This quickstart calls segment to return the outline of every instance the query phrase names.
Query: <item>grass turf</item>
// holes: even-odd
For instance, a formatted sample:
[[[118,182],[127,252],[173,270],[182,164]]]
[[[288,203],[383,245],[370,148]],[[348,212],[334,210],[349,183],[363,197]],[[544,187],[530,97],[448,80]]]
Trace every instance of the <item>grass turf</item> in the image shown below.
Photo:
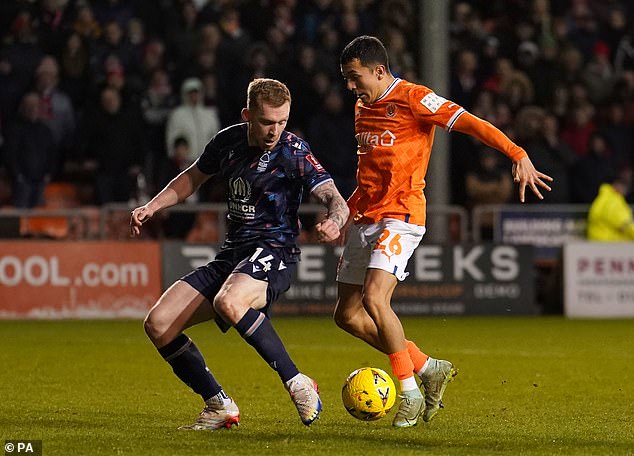
[[[432,423],[408,429],[392,429],[393,410],[384,420],[366,424],[348,416],[340,401],[341,384],[349,372],[366,364],[389,370],[388,359],[342,331],[326,318],[277,318],[273,321],[299,368],[318,380],[324,405],[322,416],[311,428],[304,427],[277,376],[233,330],[223,336],[212,324],[204,324],[187,331],[199,346],[216,377],[241,408],[241,427],[213,432],[177,431],[179,425],[191,422],[200,410],[202,401],[179,382],[148,341],[139,321],[0,321],[0,363],[0,439],[43,439],[43,455],[267,455],[335,454],[340,455],[502,454],[577,455],[634,454],[634,342],[634,320],[572,321],[559,318],[403,318],[406,333],[429,353],[452,360],[461,372],[445,392],[445,407]]]

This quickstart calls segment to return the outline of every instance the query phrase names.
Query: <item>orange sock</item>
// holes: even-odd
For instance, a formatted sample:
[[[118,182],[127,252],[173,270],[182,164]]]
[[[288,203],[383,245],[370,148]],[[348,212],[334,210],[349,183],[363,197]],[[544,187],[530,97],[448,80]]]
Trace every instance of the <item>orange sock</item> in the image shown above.
[[[423,367],[429,356],[424,353],[418,348],[414,342],[407,340],[407,351],[410,358],[413,364],[413,370],[415,373],[419,373]]]
[[[413,364],[407,349],[405,349],[398,352],[394,353],[388,355],[392,370],[394,374],[399,380],[403,380],[412,377],[413,368]]]

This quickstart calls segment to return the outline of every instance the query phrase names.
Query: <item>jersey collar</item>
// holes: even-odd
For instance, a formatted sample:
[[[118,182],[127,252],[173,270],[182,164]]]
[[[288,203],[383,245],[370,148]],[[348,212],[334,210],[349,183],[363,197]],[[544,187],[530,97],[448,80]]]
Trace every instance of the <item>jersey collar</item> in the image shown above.
[[[382,95],[375,100],[375,103],[382,100],[383,99],[389,95],[389,94],[396,86],[402,79],[400,78],[395,78],[388,88],[385,91]]]

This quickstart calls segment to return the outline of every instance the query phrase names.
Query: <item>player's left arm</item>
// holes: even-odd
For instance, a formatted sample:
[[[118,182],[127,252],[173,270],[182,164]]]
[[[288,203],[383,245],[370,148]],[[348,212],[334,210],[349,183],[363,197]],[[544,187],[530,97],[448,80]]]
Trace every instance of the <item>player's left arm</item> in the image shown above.
[[[519,184],[519,194],[521,203],[525,201],[525,190],[527,185],[539,199],[544,199],[539,188],[549,191],[552,189],[545,181],[552,182],[553,178],[535,169],[525,150],[514,143],[501,131],[490,123],[470,113],[465,111],[454,122],[452,129],[467,134],[476,138],[485,144],[500,151],[510,158],[513,162],[512,175],[515,182]]]
[[[332,242],[339,238],[341,230],[348,219],[349,213],[348,205],[337,189],[333,181],[329,180],[313,189],[312,194],[317,200],[320,203],[326,207],[328,211],[325,219],[316,225],[316,229],[319,242]]]

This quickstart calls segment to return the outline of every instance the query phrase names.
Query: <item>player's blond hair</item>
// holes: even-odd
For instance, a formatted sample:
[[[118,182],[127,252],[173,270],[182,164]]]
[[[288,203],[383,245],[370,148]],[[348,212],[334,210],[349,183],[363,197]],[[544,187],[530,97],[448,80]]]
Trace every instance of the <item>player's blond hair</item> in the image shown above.
[[[247,108],[250,110],[260,108],[262,103],[266,103],[274,107],[278,107],[287,102],[291,104],[291,95],[289,90],[285,84],[277,80],[268,78],[257,78],[250,82],[247,91]]]

